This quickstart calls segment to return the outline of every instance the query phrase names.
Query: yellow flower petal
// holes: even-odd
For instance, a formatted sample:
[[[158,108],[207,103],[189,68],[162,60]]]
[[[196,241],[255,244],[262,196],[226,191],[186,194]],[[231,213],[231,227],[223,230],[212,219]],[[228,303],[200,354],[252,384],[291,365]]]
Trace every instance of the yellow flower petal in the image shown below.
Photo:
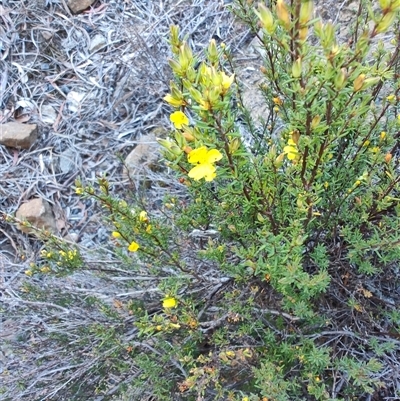
[[[112,237],[116,238],[120,238],[121,236],[121,234],[119,232],[113,231],[111,235],[112,235]]]
[[[283,149],[286,154],[292,153],[294,154],[298,154],[298,151],[296,147],[294,146],[285,146],[284,149]]]
[[[170,115],[170,121],[174,124],[175,128],[181,129],[182,127],[182,125],[187,125],[189,124],[189,120],[187,116],[181,111],[176,111]]]
[[[132,252],[136,252],[139,248],[139,244],[134,241],[132,241],[128,248],[129,251]]]
[[[163,300],[163,307],[166,308],[175,308],[177,305],[177,300],[173,297],[168,297]]]
[[[215,178],[216,174],[215,172],[216,170],[215,166],[209,163],[202,163],[204,164],[199,164],[192,168],[189,172],[188,176],[193,179],[197,181],[203,178],[207,181],[211,181]]]
[[[208,151],[206,155],[206,162],[209,163],[213,163],[221,159],[222,159],[222,154],[216,149],[212,149]]]
[[[230,77],[228,76],[223,72],[221,72],[222,82],[222,86],[225,90],[229,89],[232,84],[234,80],[234,74],[231,76]]]
[[[201,147],[193,150],[188,154],[188,159],[189,163],[193,164],[202,163],[206,162],[207,152],[207,148],[204,146]]]

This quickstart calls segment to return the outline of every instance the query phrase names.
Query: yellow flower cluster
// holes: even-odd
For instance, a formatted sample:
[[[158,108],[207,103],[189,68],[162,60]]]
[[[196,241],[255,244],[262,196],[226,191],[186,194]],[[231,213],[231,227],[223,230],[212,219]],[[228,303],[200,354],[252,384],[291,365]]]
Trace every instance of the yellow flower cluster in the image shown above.
[[[134,227],[134,233],[140,233],[139,227],[145,226],[145,230],[148,234],[152,232],[152,227],[149,223],[149,219],[146,211],[141,211],[138,215],[136,210],[132,209],[131,214],[133,219],[137,219],[139,221],[139,225]],[[127,234],[122,234],[118,231],[113,231],[111,234],[112,238],[119,239],[121,238],[126,240],[129,244],[127,248],[129,252],[136,252],[140,249],[140,245],[135,241],[129,242],[125,235]],[[119,229],[121,225],[118,222],[114,222],[115,228]]]
[[[61,258],[67,261],[71,261],[74,260],[77,255],[77,250],[68,250],[67,252],[62,250],[61,250],[58,252]]]

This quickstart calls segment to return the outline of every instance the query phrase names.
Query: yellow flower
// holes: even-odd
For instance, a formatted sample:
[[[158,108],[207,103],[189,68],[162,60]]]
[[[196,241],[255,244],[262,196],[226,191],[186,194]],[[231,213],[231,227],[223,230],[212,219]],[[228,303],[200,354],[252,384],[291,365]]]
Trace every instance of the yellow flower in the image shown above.
[[[200,147],[200,148],[192,150],[188,155],[188,159],[189,163],[197,165],[189,171],[189,174],[187,175],[197,181],[203,178],[207,181],[211,181],[215,178],[216,174],[216,168],[213,163],[214,163],[222,158],[222,154],[218,150],[214,149],[209,150],[204,146]]]
[[[145,211],[141,211],[139,215],[139,221],[142,222],[146,222],[148,221],[147,212]]]
[[[284,147],[283,151],[287,156],[289,160],[297,160],[299,157],[299,153],[296,144],[293,139],[289,139],[288,141],[288,145]]]
[[[84,191],[84,189],[80,187],[78,187],[75,189],[75,193],[78,195],[81,195]]]
[[[119,232],[115,231],[113,231],[112,234],[111,234],[113,238],[120,238],[121,236],[121,234]]]
[[[390,95],[385,98],[390,102],[394,102],[396,100],[396,96],[393,94]]]
[[[132,252],[136,252],[139,248],[139,244],[134,241],[132,241],[128,248],[129,251]]]
[[[177,305],[177,300],[173,297],[168,297],[163,300],[163,308],[175,308]]]
[[[25,274],[31,277],[33,274],[32,270],[27,270],[26,269]]]
[[[282,99],[278,97],[275,97],[272,99],[275,105],[280,106],[283,104],[283,100]]]
[[[147,233],[151,233],[152,231],[152,227],[149,223],[149,225],[147,225],[146,230]]]
[[[224,91],[228,90],[234,81],[234,74],[229,77],[223,72],[221,72],[222,82],[221,84]]]
[[[44,266],[40,269],[42,273],[49,273],[51,270],[49,266]]]
[[[187,125],[189,124],[189,120],[185,114],[181,111],[176,111],[170,115],[170,121],[174,124],[175,128],[181,129],[182,127],[182,125]]]

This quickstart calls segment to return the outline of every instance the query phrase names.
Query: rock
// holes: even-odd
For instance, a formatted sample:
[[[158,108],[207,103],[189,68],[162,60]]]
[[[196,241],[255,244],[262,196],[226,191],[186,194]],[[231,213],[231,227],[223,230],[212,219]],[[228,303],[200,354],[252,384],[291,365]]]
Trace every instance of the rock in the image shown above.
[[[16,213],[16,217],[21,220],[26,220],[34,226],[40,229],[44,229],[49,231],[55,234],[57,233],[56,223],[52,212],[50,204],[45,200],[40,198],[35,198],[25,203],[20,206]],[[23,226],[22,224],[18,224],[18,228],[22,231],[26,233],[35,234],[36,231],[28,227]]]
[[[40,108],[41,114],[41,119],[43,123],[48,124],[54,124],[57,118],[57,114],[55,110],[52,106],[48,105],[42,105],[41,110]]]
[[[77,166],[77,162],[80,163],[80,159],[79,155],[71,149],[67,149],[59,155],[58,160],[58,166],[61,173],[66,174],[78,168]]]
[[[66,98],[66,102],[68,110],[73,113],[77,113],[80,109],[82,101],[85,96],[85,93],[81,92],[71,91],[69,91]]]
[[[0,144],[6,146],[25,149],[29,149],[32,145],[37,139],[37,124],[23,124],[14,122],[10,122],[5,124],[0,124]]]
[[[131,177],[136,177],[142,173],[143,173],[145,168],[149,168],[152,169],[156,164],[159,158],[160,154],[160,147],[158,143],[154,134],[150,133],[141,137],[137,143],[137,145],[130,153],[127,157],[125,161],[125,165],[124,174],[127,174]]]
[[[98,34],[91,39],[91,42],[89,48],[89,52],[91,53],[95,52],[100,49],[104,47],[107,43],[107,41],[102,35]]]
[[[67,2],[68,6],[71,10],[74,13],[78,13],[86,9],[90,6],[96,1],[94,0],[68,0]]]

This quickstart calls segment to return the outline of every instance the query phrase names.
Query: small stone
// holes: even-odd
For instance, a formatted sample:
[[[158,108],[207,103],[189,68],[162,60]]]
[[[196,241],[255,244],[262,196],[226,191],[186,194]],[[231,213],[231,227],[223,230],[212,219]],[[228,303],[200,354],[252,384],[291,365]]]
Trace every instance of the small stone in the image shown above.
[[[79,156],[77,159],[77,155],[72,149],[67,149],[59,155],[58,162],[58,166],[61,173],[66,174],[78,168],[76,162],[78,158],[79,161],[80,160]]]
[[[54,124],[57,118],[57,114],[55,110],[52,106],[48,105],[42,105],[41,110],[40,108],[41,116],[41,121],[46,124]]]
[[[90,6],[96,1],[94,0],[68,0],[67,4],[73,13],[78,13],[86,9]]]
[[[130,177],[137,176],[143,171],[146,167],[151,169],[155,165],[159,158],[160,154],[159,149],[159,145],[154,134],[149,134],[141,137],[138,142],[136,147],[132,150],[125,160],[125,165],[124,174],[129,174]]]
[[[77,243],[79,239],[79,234],[77,233],[68,233],[64,238],[64,240],[72,242]]]
[[[91,42],[89,48],[89,52],[91,53],[95,52],[100,49],[104,47],[107,43],[106,39],[101,35],[100,34],[96,34],[91,40]]]
[[[16,148],[29,149],[32,145],[37,139],[37,124],[23,124],[14,122],[10,122],[5,124],[0,124],[0,144],[3,145]]]
[[[48,41],[50,41],[52,39],[53,35],[53,33],[49,31],[41,31],[41,34],[44,39]]]
[[[57,234],[57,229],[55,219],[54,219],[50,204],[46,200],[39,198],[35,198],[25,203],[20,206],[16,213],[16,217],[20,220],[27,221],[32,225],[37,228],[47,230],[54,234]],[[36,234],[36,231],[28,227],[26,227],[22,224],[18,224],[17,227],[22,231],[26,233],[32,234]]]

